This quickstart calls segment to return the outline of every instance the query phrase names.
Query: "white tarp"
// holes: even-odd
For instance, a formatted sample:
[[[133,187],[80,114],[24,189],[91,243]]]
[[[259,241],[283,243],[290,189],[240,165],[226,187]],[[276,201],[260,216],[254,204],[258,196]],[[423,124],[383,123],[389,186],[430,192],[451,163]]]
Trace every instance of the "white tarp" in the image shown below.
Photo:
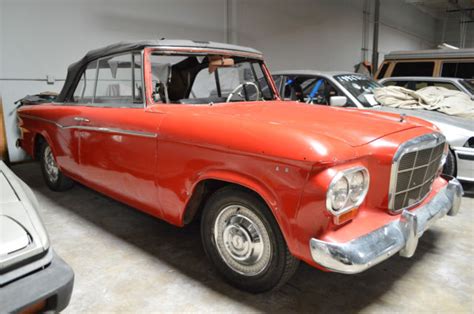
[[[387,86],[389,87],[378,88],[374,90],[375,99],[383,106],[388,106],[393,108],[410,109],[421,109],[441,112],[449,115],[461,117],[474,120],[474,101],[466,94],[462,92],[434,86],[426,87],[416,91],[396,86]]]

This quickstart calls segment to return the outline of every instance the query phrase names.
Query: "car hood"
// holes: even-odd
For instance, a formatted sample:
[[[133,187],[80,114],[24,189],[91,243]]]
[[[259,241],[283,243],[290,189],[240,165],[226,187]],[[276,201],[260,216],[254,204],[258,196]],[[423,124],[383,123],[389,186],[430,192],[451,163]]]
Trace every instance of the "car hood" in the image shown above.
[[[446,137],[448,142],[452,146],[463,146],[469,138],[474,136],[474,124],[472,120],[454,116],[451,116],[440,112],[424,110],[415,110],[386,107],[373,108],[376,110],[386,112],[390,112],[402,114],[406,114],[408,116],[412,116],[426,120],[437,126]]]
[[[474,125],[473,121],[465,118],[455,116],[451,116],[440,112],[427,110],[416,110],[393,108],[385,106],[381,106],[379,107],[375,107],[374,110],[379,110],[385,112],[395,113],[400,114],[405,114],[408,116],[412,116],[427,120],[436,125],[441,124],[450,124],[467,130],[474,131]]]
[[[384,136],[412,128],[429,125],[418,120],[409,118],[400,123],[400,115],[377,112],[370,110],[363,110],[322,106],[314,106],[292,101],[267,101],[265,102],[255,102],[220,104],[215,105],[210,114],[229,115],[236,119],[242,119],[248,122],[253,121],[263,124],[277,125],[297,130],[309,135],[322,135],[336,139],[354,147],[364,145]]]
[[[8,167],[0,160],[0,266],[0,274],[15,266],[17,263],[45,252],[49,247],[49,242],[48,237],[41,221],[35,210],[37,202],[30,188],[14,175]],[[0,286],[5,278],[0,275]]]

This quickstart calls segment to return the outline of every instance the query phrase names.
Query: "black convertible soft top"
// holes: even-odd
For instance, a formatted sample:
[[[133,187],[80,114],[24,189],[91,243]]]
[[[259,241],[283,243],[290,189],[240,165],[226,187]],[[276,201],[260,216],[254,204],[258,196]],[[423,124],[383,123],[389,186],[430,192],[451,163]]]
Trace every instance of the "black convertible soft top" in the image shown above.
[[[63,87],[60,93],[55,100],[55,102],[64,102],[71,101],[74,91],[74,89],[80,79],[81,74],[90,62],[94,60],[116,54],[137,50],[141,50],[146,47],[156,47],[199,48],[208,49],[227,50],[235,52],[241,52],[255,55],[258,58],[262,59],[262,53],[259,51],[252,48],[241,46],[215,42],[205,41],[179,40],[162,39],[160,40],[149,40],[130,42],[120,42],[104,47],[89,51],[83,58],[69,66],[67,76]]]

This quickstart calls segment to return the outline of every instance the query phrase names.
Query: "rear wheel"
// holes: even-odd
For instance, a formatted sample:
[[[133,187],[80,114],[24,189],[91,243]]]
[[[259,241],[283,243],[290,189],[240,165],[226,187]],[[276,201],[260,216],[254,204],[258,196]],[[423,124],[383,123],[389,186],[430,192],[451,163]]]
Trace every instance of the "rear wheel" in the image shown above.
[[[201,222],[201,232],[204,248],[208,256],[222,276],[231,284],[241,289],[253,292],[263,292],[277,288],[284,284],[294,274],[300,262],[291,255],[279,228],[272,214],[264,202],[255,195],[239,188],[228,187],[215,192],[210,198],[206,204]]]
[[[62,173],[57,165],[57,164],[50,146],[45,140],[42,144],[40,152],[40,160],[43,176],[49,188],[55,191],[63,191],[69,189],[73,186],[73,181]]]

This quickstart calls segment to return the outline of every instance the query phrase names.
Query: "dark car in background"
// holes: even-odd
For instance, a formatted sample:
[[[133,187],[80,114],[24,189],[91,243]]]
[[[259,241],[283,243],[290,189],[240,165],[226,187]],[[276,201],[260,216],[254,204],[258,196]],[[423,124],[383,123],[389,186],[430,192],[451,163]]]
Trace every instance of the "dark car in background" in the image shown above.
[[[385,56],[384,61],[379,68],[375,76],[376,79],[391,77],[419,76],[428,77],[452,77],[470,79],[474,79],[474,48],[465,48],[461,49],[441,49],[427,50],[405,51],[399,51],[391,52]]]

